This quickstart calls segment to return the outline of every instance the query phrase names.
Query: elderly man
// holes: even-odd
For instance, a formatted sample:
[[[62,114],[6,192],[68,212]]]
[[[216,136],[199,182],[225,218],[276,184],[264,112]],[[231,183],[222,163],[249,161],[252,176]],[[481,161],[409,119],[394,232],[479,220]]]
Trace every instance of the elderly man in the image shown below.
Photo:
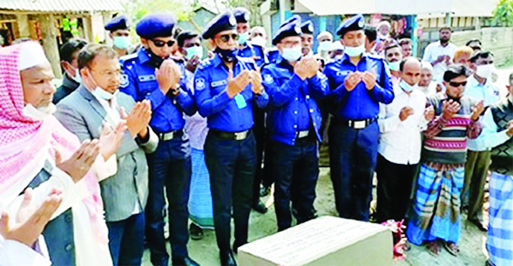
[[[437,86],[436,82],[433,81],[433,69],[430,63],[428,62],[422,62],[421,65],[421,72],[420,79],[418,85],[418,89],[420,89],[426,96],[430,96],[436,93],[437,91]]]
[[[5,207],[10,214],[16,213],[22,200],[19,196],[26,187],[34,187],[33,201],[37,204],[42,201],[54,187],[62,187],[62,202],[43,232],[48,245],[50,260],[56,265],[111,265],[112,261],[108,249],[107,227],[103,218],[103,206],[99,189],[98,178],[111,175],[114,171],[104,163],[109,160],[118,148],[126,128],[121,122],[114,131],[103,130],[99,140],[85,141],[81,145],[77,137],[64,128],[51,114],[55,108],[51,102],[55,89],[52,84],[53,72],[41,46],[33,41],[0,49],[0,88],[0,107],[3,111],[0,115],[0,146],[4,152],[0,156],[1,167],[0,172],[0,205]],[[90,171],[93,162],[95,171]]]
[[[105,123],[113,128],[122,119],[126,119],[128,130],[122,140],[121,148],[116,152],[118,168],[117,173],[100,182],[100,186],[105,210],[105,216],[109,230],[109,246],[114,265],[140,265],[144,248],[144,226],[145,222],[144,211],[148,196],[148,167],[145,152],[150,153],[156,150],[158,139],[156,135],[148,126],[151,116],[151,106],[148,100],[136,104],[130,96],[118,92],[121,76],[121,72],[118,57],[115,50],[104,45],[92,44],[82,49],[78,57],[79,68],[84,79],[81,87],[57,105],[57,111],[55,115],[62,124],[82,141],[99,137],[101,125]]]
[[[0,265],[7,266],[25,265],[44,266],[50,266],[51,262],[48,257],[48,253],[44,241],[44,237],[41,236],[42,231],[51,218],[53,214],[57,209],[62,201],[61,191],[53,189],[50,193],[39,206],[32,203],[32,189],[28,188],[24,193],[22,205],[17,213],[15,223],[11,222],[8,212],[3,212],[0,218]]]

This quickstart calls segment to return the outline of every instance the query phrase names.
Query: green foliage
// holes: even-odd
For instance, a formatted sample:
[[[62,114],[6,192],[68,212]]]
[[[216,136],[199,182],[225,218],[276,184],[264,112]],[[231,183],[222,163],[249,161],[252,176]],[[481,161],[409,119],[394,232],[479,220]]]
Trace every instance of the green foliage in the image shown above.
[[[513,0],[500,0],[496,8],[493,13],[493,17],[492,22],[495,25],[508,27],[513,25]]]
[[[193,8],[192,6],[187,4],[185,1],[175,0],[133,0],[126,3],[125,9],[130,17],[133,24],[135,25],[144,15],[154,13],[171,13],[175,16],[177,20],[183,21],[184,20],[188,20],[191,16]]]

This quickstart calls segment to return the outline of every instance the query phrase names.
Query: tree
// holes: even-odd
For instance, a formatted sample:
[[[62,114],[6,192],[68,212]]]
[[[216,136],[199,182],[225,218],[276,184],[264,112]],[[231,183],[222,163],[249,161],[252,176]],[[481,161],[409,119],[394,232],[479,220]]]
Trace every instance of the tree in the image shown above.
[[[513,0],[500,0],[497,6],[493,12],[493,16],[492,23],[495,25],[503,26],[508,27],[513,25]]]

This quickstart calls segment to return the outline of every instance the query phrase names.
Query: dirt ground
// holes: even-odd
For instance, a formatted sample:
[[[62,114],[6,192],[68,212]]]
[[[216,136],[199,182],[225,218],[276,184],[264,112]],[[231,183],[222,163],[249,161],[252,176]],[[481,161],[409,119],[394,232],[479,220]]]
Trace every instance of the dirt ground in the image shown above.
[[[444,248],[438,258],[431,256],[426,250],[425,246],[418,246],[412,245],[411,250],[407,252],[407,256],[405,261],[396,262],[395,265],[402,266],[408,265],[419,266],[444,265],[456,266],[473,265],[480,266],[485,264],[486,259],[486,251],[485,246],[486,234],[478,230],[473,224],[466,221],[466,215],[462,214],[462,229],[459,244],[461,252],[458,257],[451,256]],[[190,240],[188,247],[190,256],[200,264],[204,266],[215,266],[220,265],[218,251],[215,238],[215,234],[213,230],[205,230],[203,239],[198,241]],[[250,218],[249,240],[252,241],[271,235],[277,232],[276,219],[271,197],[266,197],[261,200],[270,207],[266,214],[262,214],[252,211]],[[329,167],[321,167],[319,180],[316,188],[317,196],[315,204],[319,216],[326,216],[324,215],[336,216],[332,184],[329,175]],[[501,96],[507,93],[505,87],[507,83],[509,74],[513,72],[513,67],[503,68],[498,70],[499,80],[495,83],[501,90]],[[151,265],[149,258],[149,251],[146,249],[143,259],[143,265]],[[325,155],[321,160],[321,165],[327,165]],[[167,250],[170,251],[169,245]]]

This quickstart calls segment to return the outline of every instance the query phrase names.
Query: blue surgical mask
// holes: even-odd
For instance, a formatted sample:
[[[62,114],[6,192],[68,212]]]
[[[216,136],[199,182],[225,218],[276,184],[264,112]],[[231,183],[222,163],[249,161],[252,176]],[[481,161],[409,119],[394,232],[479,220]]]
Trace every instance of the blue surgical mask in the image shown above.
[[[399,84],[399,87],[404,91],[409,93],[412,92],[415,86],[413,86],[407,83],[403,80],[401,80]]]
[[[387,62],[387,64],[388,66],[391,71],[398,71],[400,68],[400,61],[397,61],[393,62]]]
[[[200,58],[198,59],[202,59],[203,55],[203,48],[200,46],[192,46],[185,49],[186,51],[186,59],[189,60],[194,56],[196,55]]]
[[[241,45],[245,44],[248,41],[249,37],[248,33],[242,33],[238,34],[238,43]]]
[[[113,43],[114,47],[119,48],[117,49],[125,50],[129,48],[131,44],[131,40],[130,37],[126,36],[114,36],[113,39]]]
[[[350,57],[356,57],[362,55],[365,51],[365,45],[363,44],[357,47],[345,46],[344,52]]]
[[[297,47],[288,48],[284,48],[283,47],[281,56],[286,60],[289,62],[294,62],[298,60],[299,60],[302,55],[302,50],[301,46],[297,46]]]

